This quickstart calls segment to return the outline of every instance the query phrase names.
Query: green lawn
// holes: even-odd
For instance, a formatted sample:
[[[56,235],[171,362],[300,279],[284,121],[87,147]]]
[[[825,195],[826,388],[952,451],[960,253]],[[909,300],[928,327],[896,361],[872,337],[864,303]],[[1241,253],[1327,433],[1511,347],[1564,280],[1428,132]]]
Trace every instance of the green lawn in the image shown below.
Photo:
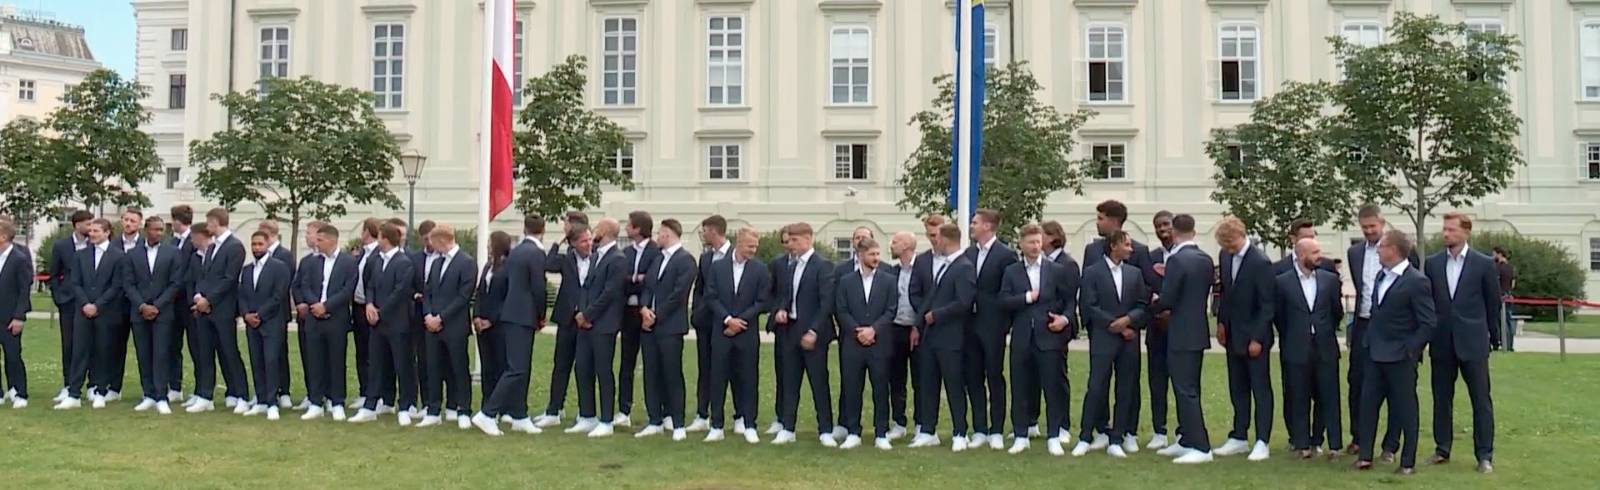
[[[51,298],[50,293],[47,291],[42,293],[36,292],[30,296],[32,312],[56,312],[57,308]]]
[[[1582,338],[1587,339],[1600,338],[1600,315],[1574,315],[1566,318],[1565,335],[1569,338]],[[1555,322],[1543,322],[1539,323],[1527,323],[1523,325],[1524,330],[1554,335],[1560,335],[1560,325]]]
[[[452,427],[398,428],[390,416],[362,426],[330,421],[301,422],[292,410],[278,423],[217,412],[202,415],[176,414],[166,417],[132,411],[136,394],[103,410],[51,411],[49,399],[59,387],[58,334],[49,322],[30,322],[25,340],[35,404],[25,411],[0,410],[0,454],[6,454],[4,477],[11,488],[59,487],[65,482],[94,487],[198,487],[268,478],[279,488],[374,487],[715,488],[863,488],[1116,486],[1130,488],[1195,487],[1262,488],[1365,488],[1387,483],[1454,489],[1474,487],[1577,488],[1592,486],[1593,455],[1581,449],[1600,447],[1600,420],[1591,409],[1600,398],[1600,356],[1572,356],[1563,364],[1554,355],[1522,354],[1494,358],[1498,420],[1497,474],[1482,477],[1472,471],[1469,409],[1463,392],[1457,396],[1457,461],[1444,468],[1422,467],[1418,475],[1401,480],[1384,467],[1363,474],[1349,470],[1350,457],[1337,462],[1291,460],[1282,423],[1275,424],[1272,461],[1251,464],[1240,456],[1197,467],[1180,467],[1146,450],[1118,462],[1098,452],[1081,458],[1048,456],[1041,441],[1021,457],[988,450],[953,454],[946,448],[909,450],[902,439],[893,452],[881,453],[867,445],[851,452],[822,448],[816,441],[808,393],[801,398],[800,442],[791,446],[748,445],[733,435],[717,444],[700,443],[701,433],[679,443],[663,437],[635,441],[625,428],[608,440],[592,440],[555,431],[535,436],[511,435],[496,439]],[[1205,373],[1204,402],[1214,444],[1222,443],[1230,419],[1222,358],[1209,356]],[[553,336],[538,336],[531,407],[544,406]],[[1087,356],[1074,352],[1071,362],[1073,428],[1081,406]],[[1432,451],[1431,397],[1423,381],[1421,459]],[[761,422],[772,421],[770,357],[763,357]],[[694,348],[684,349],[692,387]],[[128,386],[135,387],[136,370],[130,365]],[[569,424],[577,402],[568,398]],[[948,443],[948,423],[941,423],[942,438]],[[1149,431],[1147,402],[1142,425]],[[301,394],[296,362],[295,392]]]

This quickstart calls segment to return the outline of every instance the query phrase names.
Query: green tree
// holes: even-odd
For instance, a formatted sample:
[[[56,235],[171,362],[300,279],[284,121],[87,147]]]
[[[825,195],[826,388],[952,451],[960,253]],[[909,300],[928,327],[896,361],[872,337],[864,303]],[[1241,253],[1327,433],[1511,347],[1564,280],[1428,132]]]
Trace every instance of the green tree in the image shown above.
[[[1288,82],[1281,91],[1254,104],[1250,121],[1234,128],[1213,130],[1205,149],[1216,167],[1213,177],[1217,185],[1211,196],[1212,200],[1228,207],[1229,213],[1240,218],[1251,232],[1279,248],[1291,247],[1286,231],[1293,221],[1304,218],[1319,224],[1331,224],[1341,229],[1350,226],[1357,203],[1349,190],[1349,184],[1340,167],[1342,153],[1329,144],[1329,129],[1323,113],[1329,102],[1330,84]]]
[[[125,80],[113,70],[101,69],[90,73],[85,79],[62,96],[62,105],[49,116],[46,125],[53,135],[51,152],[60,168],[69,169],[62,174],[66,182],[62,197],[79,201],[91,209],[107,205],[149,205],[149,197],[139,190],[139,186],[154,175],[160,166],[153,139],[139,128],[150,121],[150,114],[139,102],[150,94],[147,87],[133,80]]]
[[[377,204],[391,208],[404,207],[389,186],[399,154],[398,143],[372,109],[371,93],[302,77],[298,79],[265,79],[265,94],[257,89],[213,96],[234,118],[235,125],[190,144],[190,160],[198,172],[196,184],[201,192],[230,208],[247,201],[260,206],[270,217],[290,221],[291,247],[297,250],[303,218],[326,220],[345,215],[352,204]]]
[[[1008,237],[1022,224],[1040,219],[1047,199],[1057,191],[1070,190],[1081,194],[1082,183],[1097,167],[1089,161],[1070,158],[1075,146],[1074,133],[1095,113],[1083,109],[1070,113],[1063,113],[1038,99],[1041,86],[1024,62],[1014,62],[1005,67],[990,69],[987,75],[978,206],[998,210],[1004,218],[1001,234]],[[933,80],[939,94],[931,101],[932,108],[915,114],[908,123],[921,131],[921,142],[905,163],[905,170],[898,181],[904,194],[897,204],[901,209],[921,214],[931,213],[949,215],[953,211],[948,200],[953,136],[951,125],[954,115],[954,77],[943,75]]]
[[[57,166],[58,161],[51,154],[49,140],[42,135],[43,126],[37,121],[25,118],[15,120],[0,129],[0,215],[12,215],[20,227],[28,230],[34,222],[49,215],[61,200],[68,172]]]
[[[587,108],[584,97],[586,84],[586,59],[574,54],[543,75],[529,80],[524,89],[526,104],[518,116],[519,129],[514,136],[514,174],[518,186],[514,206],[524,214],[535,213],[544,216],[557,216],[568,210],[580,210],[600,204],[604,185],[613,185],[623,190],[631,190],[635,187],[629,177],[614,167],[610,158],[627,143],[621,127]]]
[[[1426,233],[1426,219],[1440,206],[1462,207],[1501,190],[1524,162],[1515,142],[1521,124],[1502,85],[1509,72],[1519,69],[1518,39],[1510,35],[1469,31],[1465,23],[1447,24],[1435,16],[1421,16],[1398,11],[1389,32],[1389,41],[1367,49],[1338,37],[1329,37],[1334,52],[1343,62],[1346,78],[1332,90],[1332,104],[1338,108],[1330,124],[1335,129],[1333,138],[1349,149],[1342,165],[1361,197],[1399,209],[1410,218],[1419,233]]]

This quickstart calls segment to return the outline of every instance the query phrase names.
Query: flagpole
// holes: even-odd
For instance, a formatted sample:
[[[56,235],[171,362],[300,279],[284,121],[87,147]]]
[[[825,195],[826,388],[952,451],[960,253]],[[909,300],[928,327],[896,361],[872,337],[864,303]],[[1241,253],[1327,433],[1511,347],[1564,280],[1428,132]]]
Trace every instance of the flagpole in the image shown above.
[[[972,56],[971,44],[973,32],[972,0],[958,0],[957,14],[958,18],[957,64],[956,69],[958,90],[956,92],[957,120],[957,153],[956,157],[958,177],[957,204],[956,220],[961,231],[960,247],[964,250],[970,245],[970,224],[972,213],[971,151],[972,141],[972,98],[965,92],[973,89]]]
[[[491,1],[483,3],[484,18],[483,29],[483,66],[480,72],[481,78],[479,149],[478,175],[479,179],[477,225],[477,241],[475,255],[482,263],[489,263],[488,250],[490,227],[490,200],[492,121],[494,55],[495,47],[495,31],[498,3]],[[473,356],[473,378],[481,378],[482,361],[478,356]],[[476,341],[481,341],[481,336],[474,336]]]

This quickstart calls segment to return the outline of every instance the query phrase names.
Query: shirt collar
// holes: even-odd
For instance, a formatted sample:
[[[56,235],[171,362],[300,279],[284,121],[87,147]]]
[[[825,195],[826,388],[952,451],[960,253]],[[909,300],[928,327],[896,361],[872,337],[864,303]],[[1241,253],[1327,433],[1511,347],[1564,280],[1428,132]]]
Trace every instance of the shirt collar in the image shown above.
[[[1178,251],[1185,247],[1193,247],[1198,248],[1197,243],[1193,240],[1186,240],[1188,241],[1181,242],[1169,249],[1168,253],[1169,255]]]
[[[16,245],[12,244],[8,244],[4,249],[0,249],[0,258],[8,256],[12,249]],[[0,261],[0,264],[3,264],[3,261]]]
[[[377,240],[373,242],[368,244],[362,245],[363,250],[367,253],[373,252],[378,246]]]
[[[89,241],[87,237],[80,238],[76,233],[72,233],[72,237],[75,247],[80,248],[86,245]]]
[[[184,232],[176,234],[175,237],[179,239],[180,242],[186,240],[190,237],[191,231],[193,229],[186,229]]]
[[[714,248],[715,254],[724,256],[725,257],[729,254],[731,250],[731,246],[732,242],[725,240],[722,246]]]
[[[1455,261],[1463,260],[1467,253],[1470,249],[1470,244],[1463,244],[1459,253],[1455,254],[1447,254],[1450,260]]]
[[[996,242],[998,238],[997,234],[996,236],[991,236],[991,238],[984,242],[979,245],[980,250],[987,251],[991,249]]]
[[[1023,260],[1026,268],[1032,269],[1041,267],[1044,260],[1047,260],[1045,256],[1041,255],[1041,256],[1035,259],[1031,260],[1027,259],[1024,255]]]
[[[269,256],[273,255],[281,246],[281,241],[274,241],[268,245],[266,251],[266,255]]]
[[[680,242],[662,250],[663,255],[668,258],[672,257],[676,252],[682,248],[682,243]]]
[[[446,259],[445,258],[446,262],[451,261],[459,253],[460,249],[459,245],[452,245],[451,249],[443,255]]]
[[[815,252],[815,249],[808,249],[807,251],[799,256],[797,260],[801,264],[807,263],[813,256]]]
[[[380,251],[379,253],[383,260],[387,262],[400,252],[400,247],[395,247],[385,251]]]
[[[617,242],[613,241],[612,242],[602,245],[594,252],[599,255],[597,256],[603,257],[613,248],[617,247]]]
[[[109,240],[101,242],[97,244],[92,244],[99,252],[103,253],[107,251],[109,247]]]
[[[225,243],[229,237],[231,237],[233,233],[232,231],[227,229],[223,229],[216,237],[213,243],[216,244]]]
[[[1401,260],[1399,264],[1387,269],[1394,277],[1398,277],[1404,273],[1409,266],[1409,261],[1405,260]]]
[[[1058,248],[1045,255],[1044,257],[1049,260],[1053,261],[1057,260],[1064,251],[1064,247],[1062,248]]]
[[[963,251],[959,251],[959,250],[948,255],[943,256],[947,264],[953,264],[957,259],[961,257]]]
[[[861,276],[865,279],[870,279],[876,270],[877,269],[868,269],[858,261],[857,264],[857,269],[860,273]]]
[[[642,252],[652,241],[648,239],[645,239],[634,242],[632,245],[636,252]]]
[[[1301,265],[1297,260],[1294,263],[1298,276],[1302,279],[1312,278],[1315,274],[1315,269],[1308,270]]]
[[[1114,261],[1108,253],[1104,258],[1104,259],[1109,268],[1113,271],[1118,271],[1120,268],[1120,263]]]

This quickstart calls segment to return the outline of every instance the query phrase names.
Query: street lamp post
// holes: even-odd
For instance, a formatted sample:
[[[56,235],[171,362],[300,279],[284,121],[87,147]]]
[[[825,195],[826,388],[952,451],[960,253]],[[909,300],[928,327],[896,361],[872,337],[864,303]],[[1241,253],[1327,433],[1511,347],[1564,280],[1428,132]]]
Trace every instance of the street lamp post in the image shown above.
[[[416,184],[428,158],[411,148],[402,153],[399,157],[399,162],[403,173],[408,185],[408,226],[415,227],[415,192]]]

